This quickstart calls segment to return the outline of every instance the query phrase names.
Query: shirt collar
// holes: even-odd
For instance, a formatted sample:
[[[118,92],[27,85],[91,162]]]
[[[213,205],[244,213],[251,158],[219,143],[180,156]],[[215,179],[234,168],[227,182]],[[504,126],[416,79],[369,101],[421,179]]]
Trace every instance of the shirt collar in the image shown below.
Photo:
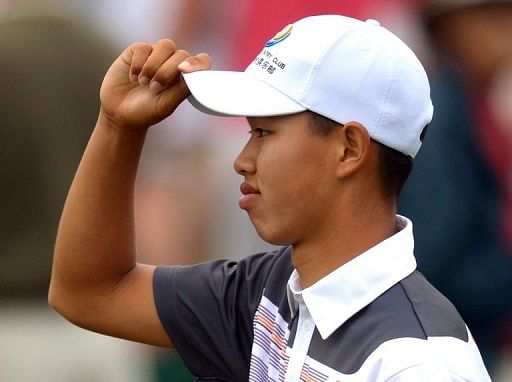
[[[397,215],[397,227],[400,231],[346,263],[307,288],[302,289],[298,273],[294,270],[289,279],[287,287],[287,296],[292,316],[296,314],[299,304],[305,303],[321,336],[324,340],[351,317],[392,286],[413,272],[416,268],[416,261],[413,254],[414,244],[412,228],[412,222],[407,218]]]

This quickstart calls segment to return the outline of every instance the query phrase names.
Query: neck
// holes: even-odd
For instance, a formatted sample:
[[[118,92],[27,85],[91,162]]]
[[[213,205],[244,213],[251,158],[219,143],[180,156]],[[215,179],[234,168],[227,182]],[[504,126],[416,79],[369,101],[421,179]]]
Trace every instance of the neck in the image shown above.
[[[365,206],[355,200],[355,204],[343,204],[353,206],[352,213],[345,208],[334,209],[337,217],[337,224],[332,224],[321,232],[317,232],[306,239],[293,245],[292,263],[299,274],[303,288],[307,288],[339,267],[396,233],[396,207],[387,205],[370,203],[366,200]]]

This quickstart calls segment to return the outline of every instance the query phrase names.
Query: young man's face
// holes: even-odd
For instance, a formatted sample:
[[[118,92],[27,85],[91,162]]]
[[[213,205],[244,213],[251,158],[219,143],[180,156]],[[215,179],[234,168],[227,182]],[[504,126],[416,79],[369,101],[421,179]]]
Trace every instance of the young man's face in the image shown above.
[[[246,210],[259,235],[269,243],[281,245],[296,244],[322,234],[329,227],[337,186],[336,167],[339,149],[335,134],[324,136],[312,133],[309,114],[306,112],[287,116],[259,118],[247,118],[251,128],[251,137],[235,162],[235,170],[246,179],[241,187],[243,195],[239,203],[241,208]]]

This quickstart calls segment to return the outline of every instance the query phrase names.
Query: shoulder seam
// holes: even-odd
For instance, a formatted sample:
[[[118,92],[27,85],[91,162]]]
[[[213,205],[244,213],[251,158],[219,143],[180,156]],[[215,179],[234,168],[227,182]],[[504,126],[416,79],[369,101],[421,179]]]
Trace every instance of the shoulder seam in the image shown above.
[[[413,302],[412,301],[406,289],[403,285],[402,282],[404,280],[400,280],[399,282],[400,286],[404,293],[406,297],[410,304],[416,318],[422,330],[424,336],[424,340],[428,338],[427,333],[420,318],[419,317]]]

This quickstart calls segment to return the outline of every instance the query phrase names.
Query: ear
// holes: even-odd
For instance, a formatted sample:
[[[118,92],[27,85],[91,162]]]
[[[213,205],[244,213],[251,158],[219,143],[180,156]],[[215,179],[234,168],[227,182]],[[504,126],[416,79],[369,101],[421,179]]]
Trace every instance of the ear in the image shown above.
[[[356,172],[368,161],[371,141],[369,134],[365,127],[361,124],[355,121],[351,121],[343,125],[343,128],[337,130],[339,141],[339,147],[337,175],[340,179],[346,177]]]

